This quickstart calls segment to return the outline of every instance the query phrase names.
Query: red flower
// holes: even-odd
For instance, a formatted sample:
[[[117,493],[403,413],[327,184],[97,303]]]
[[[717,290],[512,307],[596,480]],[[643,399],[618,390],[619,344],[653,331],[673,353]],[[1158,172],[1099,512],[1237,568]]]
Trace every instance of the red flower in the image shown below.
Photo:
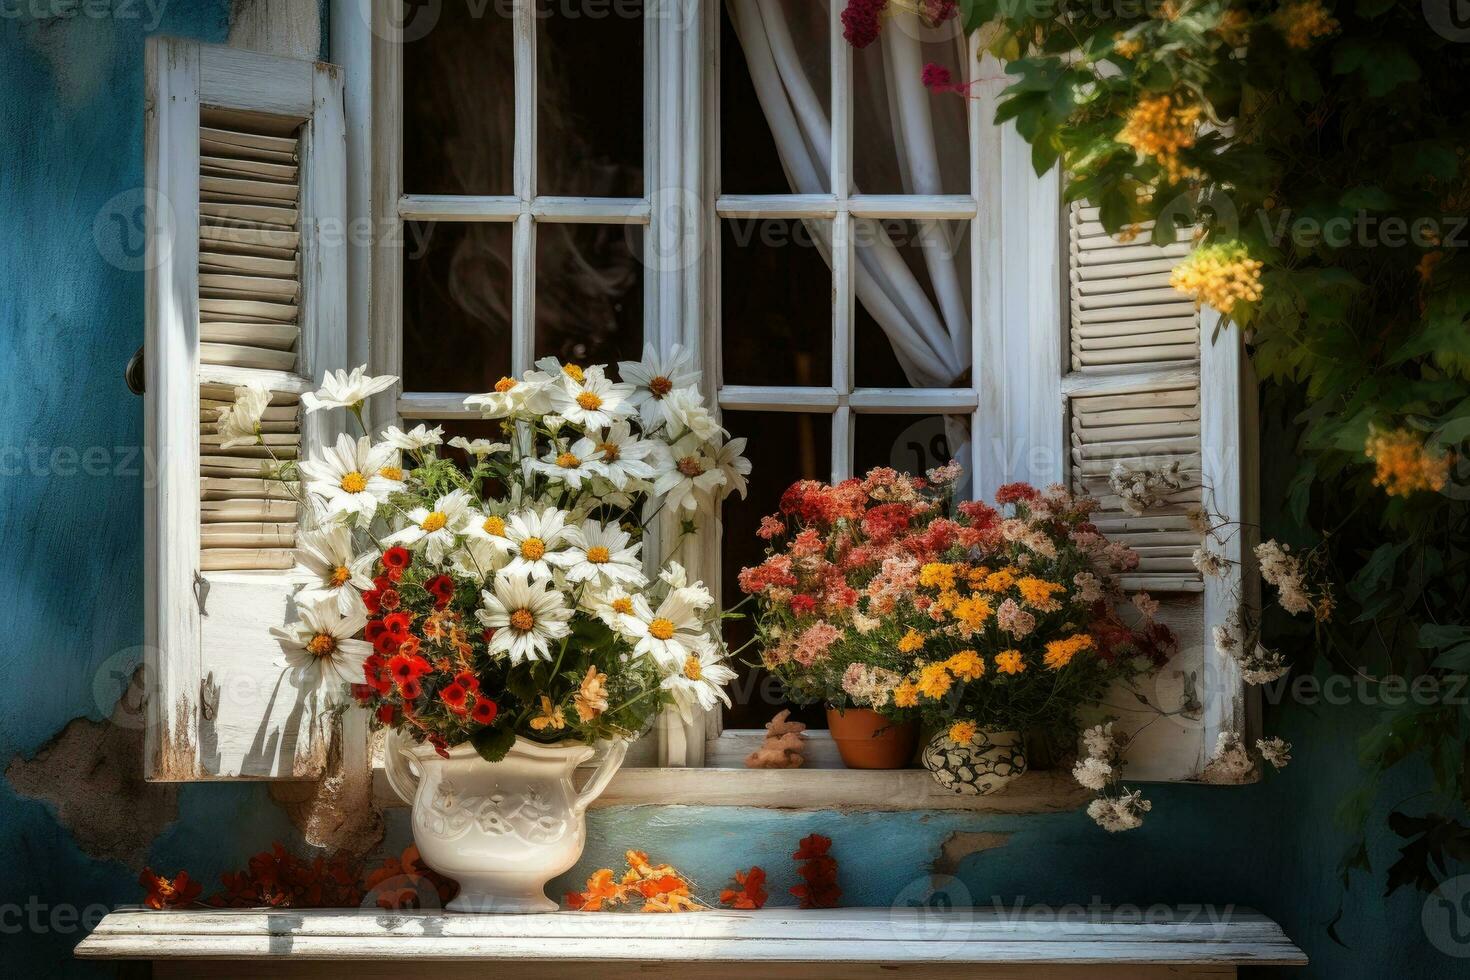
[[[394,724],[396,712],[394,705],[386,703],[379,706],[377,710],[377,717],[380,723],[390,726]]]
[[[439,575],[424,582],[424,587],[434,598],[434,605],[436,609],[442,609],[446,607],[453,597],[455,590],[453,579],[447,575]]]
[[[157,910],[182,908],[194,903],[202,892],[203,888],[201,883],[190,880],[187,871],[180,871],[172,881],[158,876],[152,872],[151,868],[145,867],[139,877],[139,884],[148,890],[143,903],[148,907]]]
[[[396,582],[404,570],[408,568],[411,562],[411,554],[405,547],[395,546],[385,550],[381,557],[381,561],[389,577]]]
[[[414,701],[418,699],[422,692],[421,682],[413,678],[400,682],[398,688],[401,696],[407,701]]]
[[[732,885],[721,892],[720,899],[721,904],[737,909],[761,909],[769,897],[764,885],[766,874],[759,866],[755,866],[746,871],[736,871],[733,877]]]
[[[399,653],[389,661],[389,671],[394,681],[407,697],[405,685],[411,682],[416,683],[420,677],[429,672],[431,666],[426,659],[419,655]]]
[[[865,48],[878,38],[880,31],[880,18],[887,5],[887,0],[849,0],[841,15],[844,38],[855,48]]]
[[[401,595],[396,589],[388,588],[380,591],[378,601],[380,608],[389,612],[391,612],[398,609],[401,603]]]
[[[798,849],[792,856],[803,863],[798,866],[797,871],[804,883],[791,888],[789,893],[798,898],[802,908],[827,908],[836,907],[841,895],[841,890],[836,881],[837,867],[836,861],[828,855],[832,841],[823,835],[812,834],[800,841]]]
[[[436,734],[430,734],[427,739],[433,747],[438,755],[444,758],[449,758],[448,745],[446,741],[440,736]]]
[[[762,518],[756,535],[765,540],[770,540],[785,533],[786,529],[784,524],[775,515],[767,515]]]
[[[480,687],[478,678],[471,672],[466,670],[458,672],[454,677],[454,682],[465,688],[471,692],[478,692]]]
[[[802,839],[799,843],[798,850],[791,856],[795,860],[805,860],[826,857],[830,849],[832,842],[830,838],[814,833]]]
[[[812,596],[804,594],[800,594],[792,597],[790,601],[790,606],[793,612],[799,615],[814,612],[816,605],[816,601]]]
[[[471,711],[471,718],[479,724],[486,725],[492,724],[498,713],[498,706],[496,702],[485,696],[479,694]]]
[[[451,683],[440,690],[439,695],[442,702],[454,713],[462,715],[467,712],[466,704],[470,693],[463,687],[456,683]]]
[[[1025,482],[1011,482],[1003,485],[997,489],[995,496],[996,502],[1002,505],[1035,500],[1040,497],[1040,493],[1036,488]]]
[[[404,611],[392,613],[383,617],[382,621],[385,629],[391,634],[395,635],[400,643],[410,635],[408,631],[413,618],[411,613]]]

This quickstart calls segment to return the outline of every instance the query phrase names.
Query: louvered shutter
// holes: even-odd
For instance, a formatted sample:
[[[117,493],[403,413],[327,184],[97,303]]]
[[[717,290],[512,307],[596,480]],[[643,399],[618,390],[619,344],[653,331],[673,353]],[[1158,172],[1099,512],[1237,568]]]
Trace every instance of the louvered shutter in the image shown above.
[[[292,549],[303,517],[287,487],[262,477],[270,455],[293,460],[331,437],[324,414],[302,417],[299,396],[345,358],[345,142],[342,76],[331,66],[157,36],[147,41],[146,170],[154,207],[146,278],[145,433],[156,476],[145,493],[148,722],[145,763],[149,779],[304,778],[321,773],[332,719],[317,697],[308,697],[288,682],[283,648],[268,631],[295,618],[293,597],[307,579],[296,570]],[[235,385],[261,380],[273,393],[261,429],[268,447],[221,448],[215,418],[233,399]]]
[[[1129,757],[1128,778],[1170,780],[1196,777],[1208,761],[1219,731],[1246,728],[1244,689],[1233,668],[1213,651],[1209,628],[1226,614],[1236,580],[1205,580],[1194,567],[1191,556],[1202,541],[1185,515],[1208,496],[1210,510],[1240,521],[1250,508],[1252,404],[1241,396],[1248,384],[1238,329],[1214,330],[1219,318],[1168,286],[1169,273],[1191,248],[1187,230],[1168,246],[1151,244],[1148,224],[1129,242],[1106,233],[1094,207],[1073,203],[1067,210],[1068,314],[1066,320],[1067,376],[1064,382],[1069,483],[1102,501],[1095,523],[1112,539],[1130,545],[1141,557],[1136,571],[1124,579],[1128,587],[1146,590],[1162,603],[1161,617],[1180,637],[1175,659],[1139,692],[1170,716],[1128,709],[1137,702],[1134,692],[1117,692],[1105,713],[1119,716],[1124,729],[1143,731]],[[1175,463],[1181,464],[1182,488],[1140,517],[1127,513],[1109,485],[1109,474],[1118,463],[1135,470]],[[1235,533],[1227,544],[1227,557],[1240,561],[1245,534]]]

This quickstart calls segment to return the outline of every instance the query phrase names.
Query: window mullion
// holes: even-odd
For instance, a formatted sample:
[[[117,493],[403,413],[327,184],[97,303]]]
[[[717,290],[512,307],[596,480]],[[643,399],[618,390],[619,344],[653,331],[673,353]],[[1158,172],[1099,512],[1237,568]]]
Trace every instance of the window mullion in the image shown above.
[[[537,27],[534,0],[518,0],[513,13],[514,43],[515,101],[513,189],[521,210],[515,220],[512,260],[512,372],[518,375],[531,367],[534,360],[535,229],[532,211],[536,196],[537,122],[536,63]]]

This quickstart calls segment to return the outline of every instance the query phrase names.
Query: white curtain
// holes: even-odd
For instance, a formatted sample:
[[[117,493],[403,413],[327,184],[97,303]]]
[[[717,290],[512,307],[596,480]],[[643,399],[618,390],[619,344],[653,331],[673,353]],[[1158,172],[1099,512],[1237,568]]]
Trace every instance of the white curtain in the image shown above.
[[[967,115],[962,97],[927,92],[920,79],[926,62],[950,66],[957,80],[968,81],[972,65],[957,18],[936,27],[926,27],[914,13],[890,4],[879,42],[855,53],[853,94],[854,132],[853,171],[855,192],[920,194],[969,193]],[[912,241],[896,241],[880,223],[859,219],[853,221],[856,298],[884,332],[910,384],[915,387],[969,387],[971,365],[970,270],[962,223],[919,222]],[[829,0],[725,0],[792,192],[806,194],[828,193],[831,129],[829,106]],[[830,228],[823,222],[808,223],[830,264]],[[964,436],[950,425],[950,446],[958,454]]]

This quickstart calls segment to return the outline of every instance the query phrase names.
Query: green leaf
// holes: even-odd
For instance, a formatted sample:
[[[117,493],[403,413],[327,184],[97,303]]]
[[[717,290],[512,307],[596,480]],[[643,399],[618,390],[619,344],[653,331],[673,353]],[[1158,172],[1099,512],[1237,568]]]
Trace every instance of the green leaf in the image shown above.
[[[1470,627],[1455,625],[1445,625],[1426,623],[1421,625],[1418,634],[1418,643],[1421,648],[1430,649],[1439,649],[1470,641]]]
[[[1370,185],[1352,188],[1342,195],[1338,202],[1344,207],[1354,210],[1382,211],[1391,208],[1394,204],[1393,197],[1379,187]]]
[[[964,29],[968,33],[973,32],[986,23],[996,17],[1001,4],[1001,0],[958,0],[958,4]]]
[[[516,739],[515,731],[506,725],[483,728],[471,735],[471,741],[480,756],[490,763],[498,762],[505,758]]]
[[[1338,75],[1357,74],[1363,79],[1368,95],[1377,98],[1387,95],[1400,85],[1418,80],[1421,73],[1417,63],[1400,43],[1376,41],[1358,36],[1345,38],[1335,46],[1333,53],[1333,72]]]

